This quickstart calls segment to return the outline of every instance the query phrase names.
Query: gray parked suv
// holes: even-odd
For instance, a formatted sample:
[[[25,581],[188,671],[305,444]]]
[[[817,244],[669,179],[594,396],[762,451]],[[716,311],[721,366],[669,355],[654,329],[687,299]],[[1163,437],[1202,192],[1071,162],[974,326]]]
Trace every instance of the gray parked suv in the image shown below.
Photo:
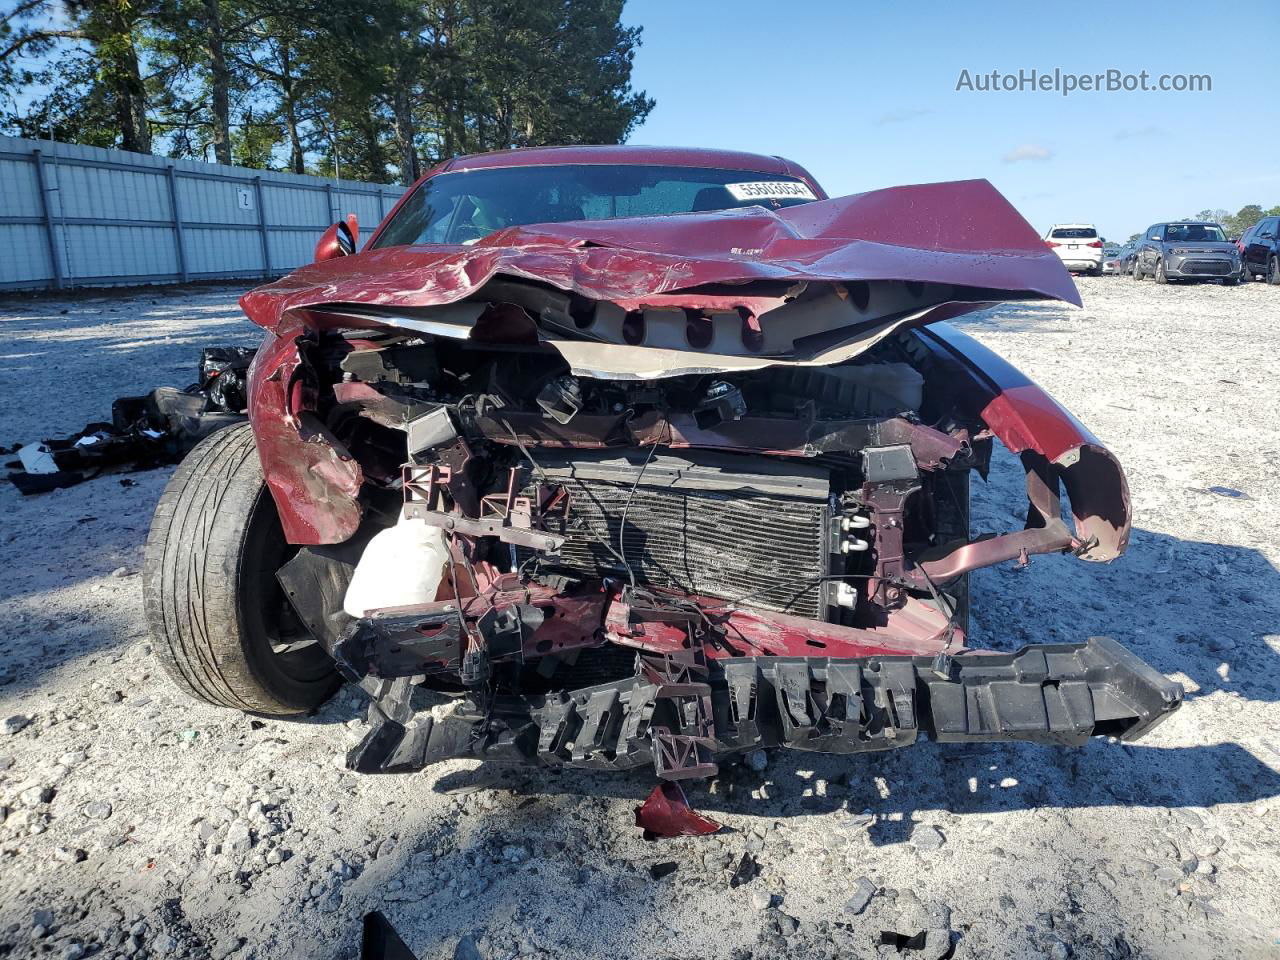
[[[1239,284],[1241,267],[1239,250],[1227,237],[1222,227],[1216,223],[1182,221],[1156,224],[1149,227],[1139,244],[1134,258],[1132,274],[1136,281],[1151,275],[1158,284],[1171,280],[1219,280],[1226,285]]]

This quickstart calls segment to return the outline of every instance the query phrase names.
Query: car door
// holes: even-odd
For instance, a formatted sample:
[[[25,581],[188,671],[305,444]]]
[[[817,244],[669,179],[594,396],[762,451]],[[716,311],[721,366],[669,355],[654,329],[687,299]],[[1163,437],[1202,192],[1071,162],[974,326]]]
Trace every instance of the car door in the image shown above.
[[[1242,262],[1246,267],[1250,266],[1250,257],[1257,254],[1249,248],[1256,244],[1259,233],[1264,229],[1268,220],[1264,219],[1249,227],[1242,235],[1238,244]]]
[[[1245,248],[1245,259],[1251,270],[1256,273],[1265,273],[1268,257],[1271,251],[1276,245],[1277,230],[1280,225],[1280,218],[1269,217],[1263,219],[1251,233],[1247,240]]]
[[[1150,273],[1154,271],[1156,261],[1161,255],[1160,244],[1163,238],[1165,224],[1156,224],[1148,228],[1139,252],[1139,268],[1145,273]]]

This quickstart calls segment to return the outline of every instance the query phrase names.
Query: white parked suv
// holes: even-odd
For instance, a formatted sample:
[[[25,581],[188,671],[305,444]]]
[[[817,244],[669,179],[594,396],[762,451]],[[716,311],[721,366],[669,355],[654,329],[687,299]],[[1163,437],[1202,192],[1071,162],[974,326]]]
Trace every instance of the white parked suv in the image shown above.
[[[1086,272],[1092,275],[1100,275],[1102,271],[1103,242],[1093,224],[1058,224],[1051,227],[1044,237],[1047,246],[1054,250],[1069,271]]]

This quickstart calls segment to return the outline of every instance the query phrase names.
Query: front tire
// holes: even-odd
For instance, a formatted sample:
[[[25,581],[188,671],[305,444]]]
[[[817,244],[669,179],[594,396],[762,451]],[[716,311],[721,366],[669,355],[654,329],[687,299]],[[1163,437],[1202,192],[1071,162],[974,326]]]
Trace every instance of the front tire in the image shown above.
[[[1132,272],[1132,276],[1135,281],[1140,281],[1144,279],[1144,275],[1139,262],[1136,258],[1133,263]]]
[[[148,538],[142,576],[145,610],[158,659],[175,684],[197,700],[254,713],[281,716],[305,713],[322,704],[341,682],[329,657],[296,619],[275,577],[276,571],[297,552],[285,540],[273,498],[265,485],[251,427],[246,423],[220,430],[203,440],[180,464],[159,500]]]
[[[1273,285],[1280,285],[1280,257],[1273,255],[1268,260],[1267,272],[1265,279],[1268,284]]]
[[[1168,284],[1168,278],[1165,272],[1163,257],[1159,257],[1157,261],[1153,277],[1155,283],[1160,284]]]

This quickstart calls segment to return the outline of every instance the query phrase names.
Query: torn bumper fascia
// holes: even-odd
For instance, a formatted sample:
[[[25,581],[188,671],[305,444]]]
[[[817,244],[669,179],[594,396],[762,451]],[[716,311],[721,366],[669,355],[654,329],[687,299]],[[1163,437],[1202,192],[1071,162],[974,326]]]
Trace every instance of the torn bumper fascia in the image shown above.
[[[934,657],[756,657],[719,660],[690,682],[665,686],[640,671],[635,678],[545,697],[493,697],[481,706],[468,700],[442,716],[413,710],[392,696],[370,705],[371,732],[347,756],[348,767],[361,772],[401,772],[455,757],[609,770],[653,765],[663,779],[714,775],[718,757],[753,749],[778,746],[817,752],[847,754],[891,749],[914,744],[922,732],[941,742],[1022,741],[1073,747],[1101,734],[1131,741],[1146,734],[1180,705],[1184,690],[1109,638],[1093,638],[1082,644],[1032,644],[1012,654],[973,652]],[[671,764],[664,755],[664,743],[699,750],[700,764]],[[701,701],[708,702],[711,723],[683,729],[680,718],[698,716]]]
[[[1124,471],[1115,456],[1065,408],[999,355],[948,324],[938,324],[920,332],[920,338],[956,375],[957,392],[969,408],[966,412],[980,419],[1011,452],[1021,455],[1028,472],[1028,488],[1031,504],[1028,528],[1051,530],[1059,521],[1057,515],[1047,516],[1043,504],[1055,504],[1059,483],[1066,490],[1075,527],[1075,537],[1065,544],[1059,536],[1055,549],[1070,549],[1083,560],[1106,562],[1119,557],[1127,547],[1131,528],[1130,496]]]

